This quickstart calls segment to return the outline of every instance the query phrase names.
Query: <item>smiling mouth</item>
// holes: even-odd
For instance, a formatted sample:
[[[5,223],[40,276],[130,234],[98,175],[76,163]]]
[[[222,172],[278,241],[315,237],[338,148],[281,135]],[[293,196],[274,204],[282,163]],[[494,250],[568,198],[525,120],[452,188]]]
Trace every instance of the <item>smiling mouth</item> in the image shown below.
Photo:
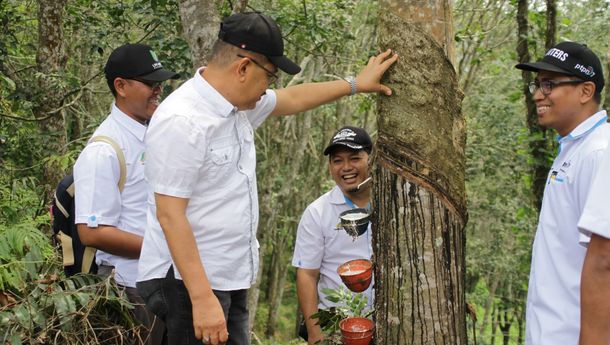
[[[538,116],[539,115],[546,113],[550,108],[550,106],[537,106],[536,108]]]
[[[348,179],[349,180],[355,180],[353,181],[351,182],[355,182],[356,177],[358,176],[357,174],[353,173],[354,174],[349,174],[343,175],[341,176],[343,180],[349,183]]]

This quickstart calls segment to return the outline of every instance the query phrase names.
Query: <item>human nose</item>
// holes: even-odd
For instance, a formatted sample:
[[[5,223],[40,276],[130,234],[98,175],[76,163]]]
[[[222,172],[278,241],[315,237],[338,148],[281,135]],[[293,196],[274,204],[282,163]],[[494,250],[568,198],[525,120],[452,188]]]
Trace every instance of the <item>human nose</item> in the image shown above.
[[[342,163],[341,168],[342,171],[348,171],[352,170],[353,166],[351,161],[349,160],[347,160]]]

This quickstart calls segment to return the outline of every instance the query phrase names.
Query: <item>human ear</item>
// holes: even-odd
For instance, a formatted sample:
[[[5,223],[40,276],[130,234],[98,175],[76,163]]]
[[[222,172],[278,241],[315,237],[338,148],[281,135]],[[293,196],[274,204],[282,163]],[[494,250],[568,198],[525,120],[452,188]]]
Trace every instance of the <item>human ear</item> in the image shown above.
[[[127,82],[125,79],[121,78],[115,78],[113,83],[117,94],[118,95],[122,97],[125,97],[127,92],[126,89]]]
[[[238,79],[242,82],[246,80],[247,71],[248,63],[249,65],[249,60],[245,58],[241,58],[240,60],[237,60],[236,72],[238,76]]]
[[[586,82],[582,84],[581,93],[581,101],[582,103],[586,103],[591,100],[594,96],[595,90],[596,88],[594,83],[592,82]]]

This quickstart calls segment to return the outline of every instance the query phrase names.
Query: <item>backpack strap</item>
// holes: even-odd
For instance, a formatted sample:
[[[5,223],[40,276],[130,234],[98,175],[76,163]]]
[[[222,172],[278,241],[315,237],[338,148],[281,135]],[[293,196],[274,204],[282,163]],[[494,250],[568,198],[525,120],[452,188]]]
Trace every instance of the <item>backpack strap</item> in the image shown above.
[[[104,142],[112,146],[116,153],[119,162],[120,172],[120,178],[118,184],[119,190],[122,194],[126,181],[126,164],[124,154],[119,145],[111,138],[107,136],[102,135],[91,138],[89,142]],[[81,271],[87,273],[89,273],[93,263],[97,249],[87,246],[84,251],[83,255]],[[71,187],[73,188],[73,184]]]
[[[126,166],[124,154],[119,145],[111,138],[107,136],[99,135],[101,136],[96,136],[91,138],[89,142],[103,142],[107,143],[112,146],[115,151],[116,152],[120,167],[120,177],[118,185],[120,193],[124,188],[126,181]]]

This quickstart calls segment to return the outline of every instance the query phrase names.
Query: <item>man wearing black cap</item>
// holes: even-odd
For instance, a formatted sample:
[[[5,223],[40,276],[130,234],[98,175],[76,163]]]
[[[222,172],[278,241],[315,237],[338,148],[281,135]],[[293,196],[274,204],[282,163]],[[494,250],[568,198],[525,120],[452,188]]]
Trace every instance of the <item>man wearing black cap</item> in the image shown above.
[[[96,254],[99,274],[108,275],[114,270],[114,278],[118,285],[124,287],[129,300],[136,305],[136,318],[149,328],[153,328],[154,315],[148,312],[135,287],[138,261],[146,225],[146,210],[147,186],[144,179],[144,136],[148,122],[158,105],[162,82],[169,79],[176,79],[178,74],[165,70],[151,47],[141,44],[125,44],[111,53],[104,70],[108,85],[115,98],[110,114],[94,132],[93,137],[108,136],[117,146],[116,150],[110,143],[101,141],[90,142],[80,154],[74,167],[75,199],[75,219],[82,244],[99,249]],[[159,344],[162,338],[163,327],[156,324],[146,344]],[[124,188],[120,189],[121,166],[126,166]],[[121,150],[125,163],[120,162],[117,149]]]
[[[193,77],[170,95],[158,108],[147,133],[147,152],[146,175],[151,188],[153,204],[149,205],[149,228],[144,240],[139,266],[138,287],[149,306],[165,318],[170,343],[183,344],[200,339],[207,343],[250,344],[248,328],[247,293],[250,286],[256,281],[259,259],[256,235],[258,220],[258,201],[255,168],[254,130],[270,115],[295,114],[358,92],[383,92],[391,95],[390,89],[380,83],[381,75],[399,58],[389,50],[371,59],[358,76],[329,82],[303,84],[274,91],[268,88],[274,83],[279,69],[291,75],[298,73],[301,68],[285,56],[281,33],[275,21],[264,14],[252,12],[231,15],[222,22],[218,40],[213,47],[208,66],[198,69]]]
[[[580,302],[580,288],[581,272],[589,238],[580,234],[577,225],[603,154],[610,138],[610,127],[607,123],[607,114],[599,108],[604,81],[600,60],[587,46],[573,42],[561,42],[547,52],[544,58],[539,62],[518,64],[516,68],[537,72],[536,80],[529,85],[536,104],[539,123],[558,132],[559,152],[549,172],[533,248],[526,314],[526,345],[553,344],[577,344],[579,338]]]
[[[310,317],[321,309],[330,309],[338,304],[326,299],[322,290],[344,288],[336,269],[342,264],[352,259],[371,259],[372,253],[370,223],[368,230],[363,234],[354,238],[336,225],[340,222],[339,216],[342,212],[355,208],[369,209],[370,199],[369,175],[368,165],[373,143],[364,128],[345,126],[334,134],[324,152],[328,157],[329,171],[336,185],[333,189],[321,196],[307,207],[299,223],[292,264],[297,268],[297,292],[299,303],[305,319],[306,333],[303,328],[299,334],[312,345],[323,338],[319,321]],[[373,283],[362,293],[367,299],[367,308],[371,308],[373,301]]]

